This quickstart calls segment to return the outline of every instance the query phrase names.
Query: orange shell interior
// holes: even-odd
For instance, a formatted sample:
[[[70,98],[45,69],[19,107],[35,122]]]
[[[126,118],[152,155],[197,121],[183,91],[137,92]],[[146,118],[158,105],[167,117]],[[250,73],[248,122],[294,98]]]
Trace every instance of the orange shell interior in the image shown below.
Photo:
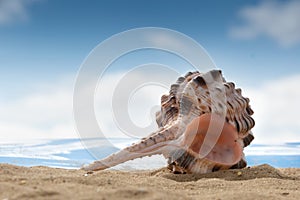
[[[193,152],[193,154],[196,154],[209,160],[216,163],[226,165],[232,165],[237,163],[241,159],[243,154],[243,150],[242,146],[238,142],[238,133],[235,127],[227,122],[219,116],[215,114],[204,114],[199,117],[195,118],[188,126],[184,134],[184,138],[183,143],[188,149],[188,150]],[[204,145],[209,146],[209,151],[202,155],[201,147]],[[209,132],[209,126],[211,126],[210,130],[212,130],[215,132]],[[218,128],[214,130],[215,127],[220,127],[218,130]]]

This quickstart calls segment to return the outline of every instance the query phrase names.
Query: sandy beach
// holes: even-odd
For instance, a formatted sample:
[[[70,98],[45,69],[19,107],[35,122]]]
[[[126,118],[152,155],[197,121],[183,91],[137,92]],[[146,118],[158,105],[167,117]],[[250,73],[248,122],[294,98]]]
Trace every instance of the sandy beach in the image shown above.
[[[141,171],[134,171],[126,172],[122,171],[108,170],[90,173],[80,170],[60,169],[41,166],[37,167],[23,167],[5,164],[0,164],[0,200],[17,199],[223,199],[299,199],[300,195],[300,168],[294,168],[276,169],[268,165],[263,165],[250,167],[240,170],[229,170],[200,175],[185,174],[185,175],[172,174],[165,168],[157,170]]]

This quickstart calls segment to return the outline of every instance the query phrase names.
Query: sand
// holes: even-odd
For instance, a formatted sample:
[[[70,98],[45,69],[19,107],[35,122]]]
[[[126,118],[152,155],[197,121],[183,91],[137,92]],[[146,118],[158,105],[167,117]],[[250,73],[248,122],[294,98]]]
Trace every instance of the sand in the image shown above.
[[[123,199],[223,199],[300,199],[300,168],[276,169],[268,165],[262,165],[253,167],[249,167],[241,170],[232,170],[222,171],[201,175],[184,175],[172,174],[165,168],[149,171],[134,171],[129,172],[108,170],[90,173],[80,170],[59,169],[40,166],[41,167],[23,167],[4,164],[0,164],[0,200],[17,199]]]

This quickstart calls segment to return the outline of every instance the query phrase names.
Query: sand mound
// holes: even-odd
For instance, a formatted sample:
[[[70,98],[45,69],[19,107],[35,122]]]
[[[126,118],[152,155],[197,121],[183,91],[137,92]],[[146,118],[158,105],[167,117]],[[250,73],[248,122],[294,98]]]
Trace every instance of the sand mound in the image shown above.
[[[268,165],[262,165],[240,170],[229,170],[200,175],[194,175],[190,174],[180,175],[171,174],[165,167],[159,170],[126,172],[109,170],[96,172],[89,174],[81,170],[76,170],[58,169],[46,167],[33,167],[29,168],[3,164],[0,167],[0,199],[200,199],[260,199],[298,199],[300,195],[300,169],[296,168],[282,169],[276,169]]]
[[[219,171],[211,173],[203,174],[187,174],[183,176],[179,174],[174,174],[166,173],[162,168],[162,171],[157,174],[157,175],[173,180],[180,182],[196,181],[200,179],[209,178],[217,178],[231,181],[236,180],[247,180],[261,178],[266,178],[287,179],[294,179],[297,177],[291,177],[287,175],[282,173],[279,169],[276,169],[270,166],[265,164],[265,165],[256,166],[254,167],[250,167],[239,170],[231,170]]]

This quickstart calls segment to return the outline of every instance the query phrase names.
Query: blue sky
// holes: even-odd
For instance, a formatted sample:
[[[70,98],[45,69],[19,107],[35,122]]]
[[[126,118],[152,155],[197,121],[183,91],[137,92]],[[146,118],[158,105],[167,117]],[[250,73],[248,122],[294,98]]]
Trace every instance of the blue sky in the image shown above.
[[[257,130],[262,137],[265,131],[276,132],[280,135],[285,131],[285,125],[293,126],[288,128],[287,141],[296,141],[300,138],[297,132],[300,125],[300,121],[295,119],[298,115],[297,101],[300,96],[296,90],[299,85],[300,63],[300,30],[298,9],[300,5],[298,1],[246,1],[238,0],[224,1],[220,0],[206,1],[162,1],[130,0],[126,1],[90,0],[86,1],[80,0],[0,0],[0,105],[3,113],[0,118],[5,127],[2,131],[3,137],[14,135],[23,130],[34,137],[40,134],[44,137],[63,134],[58,132],[74,132],[70,111],[72,88],[79,67],[91,50],[102,41],[117,33],[134,28],[145,27],[160,27],[172,29],[184,33],[199,42],[207,51],[228,79],[234,81],[244,88],[251,99],[258,99],[253,102],[258,110],[265,110],[265,112],[259,111],[257,117],[264,120]],[[284,122],[281,129],[273,125],[273,116],[277,115],[274,120],[279,123]],[[294,119],[291,123],[279,116],[279,112],[285,112],[285,118]],[[160,57],[151,52],[148,56],[154,56],[153,61],[159,62]],[[284,106],[296,106],[287,111]],[[268,109],[273,110],[279,108],[277,112],[271,113]],[[272,103],[276,96],[277,103]],[[275,105],[266,108],[268,104]],[[271,86],[278,87],[278,91]],[[59,103],[53,103],[56,99]]]
[[[76,0],[71,2],[67,1],[49,0],[33,1],[23,0],[24,8],[26,12],[26,20],[23,16],[15,17],[6,23],[2,23],[0,27],[0,44],[1,68],[3,78],[14,78],[17,71],[31,75],[42,79],[62,73],[75,72],[89,52],[100,42],[114,34],[133,28],[149,26],[170,28],[181,32],[193,38],[203,46],[213,58],[219,67],[238,75],[246,73],[261,79],[272,70],[272,75],[277,76],[299,72],[300,62],[298,58],[300,50],[299,45],[294,45],[288,48],[284,48],[275,41],[265,36],[258,37],[252,40],[242,40],[231,37],[229,32],[231,28],[244,22],[238,14],[246,7],[262,4],[260,0],[250,2],[237,0],[233,1],[162,1],[84,1]]]

